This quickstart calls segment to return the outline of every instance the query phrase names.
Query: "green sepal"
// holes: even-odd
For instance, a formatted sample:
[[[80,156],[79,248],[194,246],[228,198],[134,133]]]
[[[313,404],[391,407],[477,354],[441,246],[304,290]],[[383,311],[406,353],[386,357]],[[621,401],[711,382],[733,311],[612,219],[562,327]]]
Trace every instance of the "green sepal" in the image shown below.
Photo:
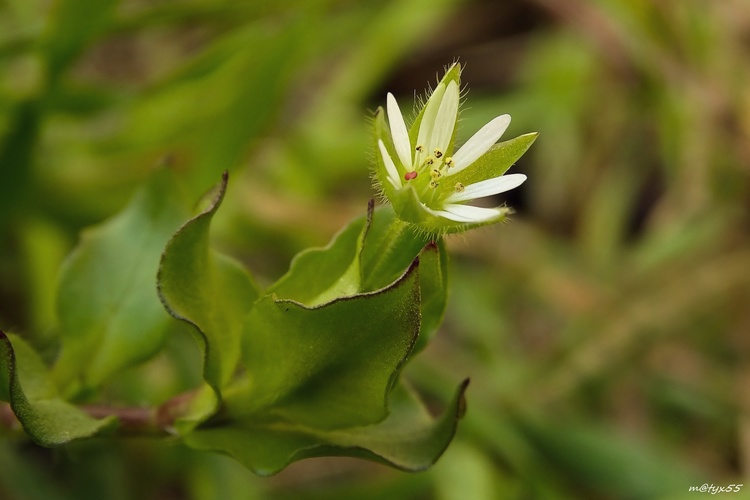
[[[39,445],[50,447],[63,444],[73,440],[92,436],[103,430],[114,426],[116,420],[113,416],[97,420],[64,400],[59,396],[57,388],[49,375],[47,368],[34,350],[18,336],[0,331],[0,372],[4,387],[0,395],[10,403],[11,408],[29,437]]]
[[[189,211],[176,186],[176,180],[168,170],[160,168],[120,213],[100,225],[85,231],[78,246],[63,265],[57,296],[57,306],[63,344],[61,354],[55,367],[55,375],[59,385],[72,394],[98,386],[112,375],[154,355],[164,342],[170,318],[164,311],[153,287],[161,253],[170,236],[188,216]]]
[[[501,207],[497,217],[478,223],[467,223],[454,221],[433,214],[427,211],[419,199],[413,187],[408,187],[395,192],[390,199],[395,211],[402,220],[414,225],[416,230],[431,235],[434,239],[442,235],[459,233],[475,228],[504,221],[511,210]]]
[[[249,273],[240,263],[213,250],[210,246],[209,236],[211,221],[220,206],[226,191],[228,176],[225,172],[221,181],[215,188],[213,197],[208,207],[196,216],[184,223],[168,242],[163,252],[157,278],[157,288],[164,307],[172,316],[194,326],[203,342],[204,352],[204,379],[219,393],[235,372],[240,358],[240,347],[244,316],[258,297],[258,291]]]
[[[226,415],[231,419],[270,422],[284,422],[324,429],[376,423],[386,418],[388,394],[416,342],[420,327],[420,298],[418,264],[416,260],[397,281],[383,289],[342,298],[312,308],[290,300],[281,300],[272,295],[265,296],[256,303],[249,315],[243,345],[243,361],[249,372],[247,382],[225,392]]]
[[[394,162],[398,161],[397,158],[388,126],[385,119],[386,111],[380,106],[376,111],[373,120],[373,138],[374,136],[373,149],[374,163],[372,175],[375,186],[381,193],[381,195],[390,200],[398,192],[389,181],[383,158],[380,150],[378,141],[382,140],[384,145],[392,159],[395,158]],[[399,163],[395,163],[400,174],[403,175],[402,169],[398,168]],[[403,184],[403,177],[401,181]]]
[[[496,144],[487,152],[469,166],[455,174],[450,175],[445,183],[438,188],[440,194],[446,196],[452,192],[456,182],[460,182],[466,186],[481,181],[502,176],[527,151],[537,138],[539,134],[535,132],[522,135],[513,139]]]
[[[223,426],[201,428],[185,437],[185,443],[195,449],[221,452],[231,456],[257,474],[265,476],[275,474],[293,462],[307,458],[326,456],[347,456],[367,459],[382,463],[407,471],[420,471],[428,468],[435,463],[445,450],[455,434],[459,420],[465,412],[464,393],[468,384],[467,380],[460,385],[448,407],[438,419],[433,419],[412,391],[402,384],[395,387],[390,396],[390,413],[386,419],[374,425],[325,430],[299,425],[279,423],[257,423],[250,421],[235,421]]]

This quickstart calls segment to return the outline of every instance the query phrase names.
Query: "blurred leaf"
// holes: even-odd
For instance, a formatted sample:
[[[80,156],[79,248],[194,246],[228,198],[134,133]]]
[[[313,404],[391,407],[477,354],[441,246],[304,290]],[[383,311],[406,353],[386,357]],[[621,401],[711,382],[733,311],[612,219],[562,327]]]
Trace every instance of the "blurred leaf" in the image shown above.
[[[70,496],[51,479],[43,468],[38,466],[37,456],[24,456],[19,452],[21,448],[10,440],[1,440],[0,445],[0,461],[3,465],[0,469],[0,492],[6,500],[48,500],[52,498],[59,500],[71,500],[75,497]]]
[[[85,388],[97,386],[108,377],[122,369],[144,360],[154,354],[163,343],[169,318],[165,313],[156,293],[155,280],[161,253],[168,239],[187,217],[187,210],[178,194],[174,179],[167,170],[156,171],[150,182],[138,193],[124,210],[103,224],[85,232],[80,243],[64,265],[58,290],[57,307],[63,338],[63,348],[55,371],[61,386],[67,387],[76,382]]]
[[[518,422],[520,429],[535,446],[539,453],[539,457],[547,462],[548,466],[561,472],[573,486],[581,489],[608,495],[618,498],[654,498],[679,491],[686,491],[687,487],[700,480],[698,475],[692,474],[681,463],[677,456],[671,456],[658,452],[644,443],[639,443],[618,435],[610,430],[578,423],[570,424],[554,424],[549,421],[538,421],[527,420]]]
[[[202,63],[208,71],[189,72],[161,85],[126,110],[129,114],[127,127],[122,138],[122,147],[140,149],[167,148],[188,158],[190,186],[193,192],[214,181],[222,171],[235,169],[240,165],[255,141],[269,128],[282,102],[285,90],[292,84],[297,62],[306,36],[312,28],[315,19],[308,19],[303,22],[286,20],[279,26],[261,22],[250,23],[219,38]]]
[[[194,466],[190,468],[186,476],[187,486],[191,500],[214,500],[218,498],[225,500],[242,500],[267,498],[262,493],[262,484],[256,476],[247,473],[247,471],[242,465],[228,457],[214,454],[203,454]]]
[[[227,453],[258,474],[269,475],[278,472],[291,462],[316,456],[337,455],[357,457],[385,463],[407,471],[417,471],[427,469],[439,458],[455,434],[457,424],[465,409],[464,393],[467,381],[460,386],[448,408],[439,418],[433,419],[409,389],[402,385],[397,386],[390,395],[390,415],[383,421],[374,425],[331,430],[325,430],[296,425],[269,423],[236,422],[228,426],[200,429],[186,437],[186,443],[193,448]]]
[[[362,178],[358,173],[362,164],[362,151],[368,147],[368,137],[361,125],[363,105],[403,61],[410,58],[414,50],[432,33],[436,33],[455,10],[461,0],[403,0],[378,3],[362,2],[348,12],[350,19],[331,21],[330,14],[325,20],[331,29],[310,37],[312,43],[328,42],[320,49],[322,54],[339,53],[335,65],[327,64],[321,75],[325,75],[324,84],[318,88],[316,97],[300,125],[300,133],[290,138],[291,168],[273,171],[286,184],[308,193],[330,192],[331,187],[345,179],[349,181]],[[316,165],[315,170],[309,167],[312,162]],[[447,62],[449,58],[441,60],[441,64]],[[347,47],[341,52],[342,43]],[[336,32],[346,26],[342,33]]]
[[[94,38],[104,33],[113,16],[118,0],[57,0],[50,10],[50,14],[45,32],[40,41],[41,48],[47,55],[50,76],[53,80],[79,55]]]
[[[0,139],[0,231],[4,231],[8,221],[19,214],[20,209],[26,206],[27,197],[31,180],[32,155],[40,129],[41,114],[38,103],[30,101],[25,101],[17,104],[10,114],[9,129]]]
[[[492,463],[479,447],[475,447],[459,441],[453,443],[437,465],[430,472],[435,478],[436,493],[435,497],[439,500],[461,500],[465,499],[480,500],[494,500],[501,497],[496,481],[499,471],[494,470]],[[504,485],[502,497],[506,499],[517,497]]]
[[[258,297],[258,292],[249,273],[237,262],[211,249],[209,235],[211,222],[222,201],[226,190],[228,177],[226,173],[217,187],[210,205],[202,212],[184,224],[174,235],[164,249],[158,273],[158,290],[164,306],[171,315],[194,326],[203,339],[205,360],[204,378],[218,393],[234,373],[240,358],[240,347],[244,316]]]
[[[39,349],[50,344],[54,336],[57,319],[55,308],[57,279],[60,266],[70,248],[67,236],[60,227],[46,219],[36,218],[26,218],[22,227],[24,265],[25,277],[29,283],[28,290],[29,316],[34,334],[35,344]]]
[[[0,332],[0,368],[8,381],[7,394],[0,394],[9,401],[14,412],[28,435],[37,443],[44,446],[53,446],[65,443],[75,439],[92,436],[115,421],[113,417],[97,420],[92,418],[79,409],[60,398],[55,385],[48,374],[47,368],[32,348],[17,336]]]

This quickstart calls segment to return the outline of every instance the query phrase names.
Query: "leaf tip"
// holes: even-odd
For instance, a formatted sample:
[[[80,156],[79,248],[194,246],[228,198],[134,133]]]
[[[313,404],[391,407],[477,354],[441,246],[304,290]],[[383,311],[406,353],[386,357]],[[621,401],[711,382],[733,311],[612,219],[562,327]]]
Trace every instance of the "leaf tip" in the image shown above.
[[[457,393],[458,399],[456,413],[456,418],[460,419],[464,417],[467,409],[465,394],[467,389],[470,384],[470,378],[465,378],[459,386]]]

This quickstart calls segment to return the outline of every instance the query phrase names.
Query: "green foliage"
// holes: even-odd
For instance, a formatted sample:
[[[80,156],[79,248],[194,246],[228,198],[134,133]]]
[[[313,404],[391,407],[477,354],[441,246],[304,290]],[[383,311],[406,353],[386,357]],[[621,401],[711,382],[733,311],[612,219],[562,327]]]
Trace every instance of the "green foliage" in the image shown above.
[[[173,316],[194,326],[203,338],[205,363],[204,378],[217,392],[229,381],[236,369],[239,359],[244,314],[258,297],[258,292],[249,274],[240,264],[210,248],[209,239],[210,224],[223,199],[228,179],[226,173],[208,207],[198,215],[186,222],[172,237],[163,252],[157,280],[159,294],[166,309]]]
[[[99,226],[84,233],[82,241],[66,262],[62,271],[57,298],[57,307],[64,346],[54,371],[61,387],[73,392],[97,387],[115,373],[156,353],[163,343],[167,330],[168,320],[154,290],[154,281],[161,253],[168,239],[184,219],[187,211],[168,171],[162,170],[155,173],[153,178],[120,214]]]
[[[0,380],[3,384],[2,400],[8,401],[27,434],[37,443],[44,446],[54,446],[78,439],[92,436],[113,423],[112,417],[96,420],[81,409],[65,401],[60,395],[43,362],[32,348],[17,336],[0,331]]]
[[[375,460],[409,471],[420,471],[432,465],[445,449],[455,433],[457,421],[462,415],[464,406],[463,393],[467,384],[463,383],[448,408],[439,419],[433,420],[411,392],[402,386],[397,387],[390,395],[390,415],[378,424],[326,430],[312,427],[269,423],[257,425],[239,421],[233,425],[196,431],[186,437],[186,443],[195,448],[225,452],[234,457],[250,469],[261,475],[273,474],[293,461],[305,458],[332,455],[344,455]]]
[[[0,404],[0,498],[48,498],[328,499],[683,498],[688,486],[744,481],[747,361],[747,308],[749,287],[747,141],[750,120],[747,30],[750,12],[741,2],[634,2],[629,0],[502,2],[443,0],[224,2],[209,0],[131,1],[8,0],[0,3],[0,329],[19,333],[1,346],[0,391],[9,400],[8,346],[12,346],[21,372],[22,342],[32,351],[24,363],[53,384],[42,400],[121,417],[106,439],[78,439],[48,451],[29,442],[9,403]],[[111,357],[120,367],[102,365],[93,351],[80,358],[68,385],[55,367],[68,339],[55,308],[61,259],[72,250],[82,229],[111,221],[162,161],[176,173],[175,189],[191,203],[227,169],[233,182],[211,221],[210,245],[251,269],[261,297],[274,292],[316,308],[340,296],[380,290],[395,282],[419,255],[420,335],[388,400],[389,418],[369,428],[370,433],[392,418],[407,381],[431,408],[451,408],[448,391],[462,374],[472,375],[469,408],[453,443],[432,470],[411,475],[362,461],[331,457],[293,463],[273,478],[257,478],[235,459],[177,444],[213,429],[239,433],[240,421],[222,421],[225,401],[254,387],[243,352],[220,396],[205,381],[204,336],[161,310],[166,342],[140,359]],[[373,195],[364,171],[373,152],[365,116],[393,91],[409,123],[419,113],[409,105],[454,61],[461,61],[469,90],[455,137],[458,146],[500,112],[513,116],[508,138],[539,130],[539,140],[509,171],[529,174],[522,188],[491,201],[515,207],[509,224],[439,240],[441,273],[449,250],[451,295],[443,319],[424,311],[429,301],[429,238],[409,238],[410,228],[391,224],[392,209],[377,207],[365,237],[364,201]],[[303,428],[293,438],[312,444],[311,453],[340,452],[329,433]],[[286,283],[279,280],[297,253],[309,254],[321,272],[304,272]],[[159,309],[154,266],[147,291],[149,308]],[[306,455],[286,445],[276,457],[281,464]],[[336,252],[317,249],[342,227]],[[209,442],[204,447],[240,455],[253,452]],[[195,213],[186,209],[161,246]],[[32,407],[31,382],[17,379]],[[97,362],[99,383],[84,382]],[[162,439],[129,439],[132,434],[166,437]],[[132,411],[147,425],[134,428]]]
[[[207,196],[207,207],[176,229],[185,212],[171,175],[161,170],[120,214],[87,234],[64,268],[58,298],[64,344],[56,369],[59,384],[75,395],[83,388],[91,391],[108,377],[151,356],[163,342],[166,325],[151,288],[155,284],[164,307],[174,317],[190,324],[200,336],[204,354],[204,379],[214,392],[197,391],[185,401],[168,402],[163,410],[189,446],[228,453],[259,474],[274,474],[291,462],[306,457],[342,454],[379,460],[407,470],[422,470],[435,462],[450,441],[463,410],[463,385],[442,417],[433,421],[414,394],[399,383],[399,374],[416,345],[423,322],[431,333],[440,321],[446,302],[446,262],[444,245],[432,242],[418,255],[404,256],[404,249],[422,241],[415,233],[407,232],[390,211],[368,209],[367,217],[353,222],[325,248],[306,251],[295,259],[289,272],[262,295],[242,265],[212,249],[209,229],[226,193],[228,176]],[[113,418],[98,421],[58,397],[56,386],[46,378],[46,366],[24,342],[16,340],[26,397],[17,376],[13,345],[6,338],[8,383],[11,406],[28,433],[40,444],[55,445],[95,433]],[[382,281],[381,273],[396,270],[405,265],[397,279],[374,291],[365,290],[365,275],[370,283]],[[382,239],[395,236],[379,219],[400,227],[397,239],[387,239],[388,251],[383,251]],[[432,276],[420,277],[420,255]],[[163,246],[157,274],[155,261]],[[80,363],[87,356],[95,362]]]
[[[433,422],[412,394],[397,386],[399,373],[416,344],[423,319],[434,330],[445,306],[445,251],[433,242],[420,254],[427,263],[425,271],[437,274],[421,278],[419,258],[409,263],[401,250],[363,256],[370,245],[382,250],[382,239],[392,235],[379,220],[399,224],[389,211],[374,211],[371,203],[366,218],[354,221],[325,248],[307,250],[295,258],[289,271],[259,299],[248,276],[236,265],[221,267],[219,255],[209,248],[209,225],[225,194],[226,175],[209,207],[178,230],[165,249],[158,278],[161,297],[171,314],[194,325],[203,335],[206,355],[206,379],[222,400],[220,411],[195,428],[183,428],[188,446],[227,452],[261,475],[275,473],[293,461],[312,456],[343,454],[381,459],[403,469],[418,470],[430,466],[443,451],[455,431],[463,389],[441,419]],[[371,269],[395,269],[392,260],[408,265],[394,281],[374,291],[364,291],[364,275],[381,276]],[[402,240],[414,240],[414,233],[400,231]],[[239,342],[243,345],[239,374],[235,376],[240,355]],[[422,305],[422,292],[430,299]]]

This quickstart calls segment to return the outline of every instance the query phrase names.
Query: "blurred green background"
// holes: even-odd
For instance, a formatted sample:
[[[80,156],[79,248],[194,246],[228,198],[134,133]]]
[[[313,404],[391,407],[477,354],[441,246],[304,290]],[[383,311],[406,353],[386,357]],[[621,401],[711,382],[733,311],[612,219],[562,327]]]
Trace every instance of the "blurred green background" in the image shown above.
[[[469,375],[468,412],[450,449],[430,472],[408,474],[354,459],[316,459],[297,463],[271,479],[259,479],[228,458],[189,451],[175,443],[140,438],[121,441],[94,440],[47,451],[3,431],[0,435],[0,498],[237,499],[416,498],[458,499],[697,498],[689,486],[738,484],[750,476],[750,142],[750,4],[745,0],[508,0],[256,0],[4,0],[0,2],[0,327],[22,333],[51,360],[57,349],[54,298],[57,269],[83,229],[115,213],[156,166],[166,163],[183,174],[195,198],[230,170],[230,190],[216,222],[216,245],[244,261],[263,285],[284,274],[292,255],[309,245],[322,245],[351,218],[361,215],[373,194],[368,177],[370,142],[367,117],[393,91],[405,108],[455,59],[466,65],[462,80],[470,87],[459,134],[462,141],[495,115],[510,113],[514,120],[506,137],[539,130],[540,138],[513,170],[529,174],[529,181],[503,199],[517,210],[511,223],[452,237],[451,296],[445,322],[432,345],[411,363],[405,374],[437,410],[460,379]],[[197,347],[178,325],[161,355],[109,385],[104,397],[115,403],[154,404],[198,383],[200,360]],[[730,498],[750,497],[750,479],[744,490]]]

